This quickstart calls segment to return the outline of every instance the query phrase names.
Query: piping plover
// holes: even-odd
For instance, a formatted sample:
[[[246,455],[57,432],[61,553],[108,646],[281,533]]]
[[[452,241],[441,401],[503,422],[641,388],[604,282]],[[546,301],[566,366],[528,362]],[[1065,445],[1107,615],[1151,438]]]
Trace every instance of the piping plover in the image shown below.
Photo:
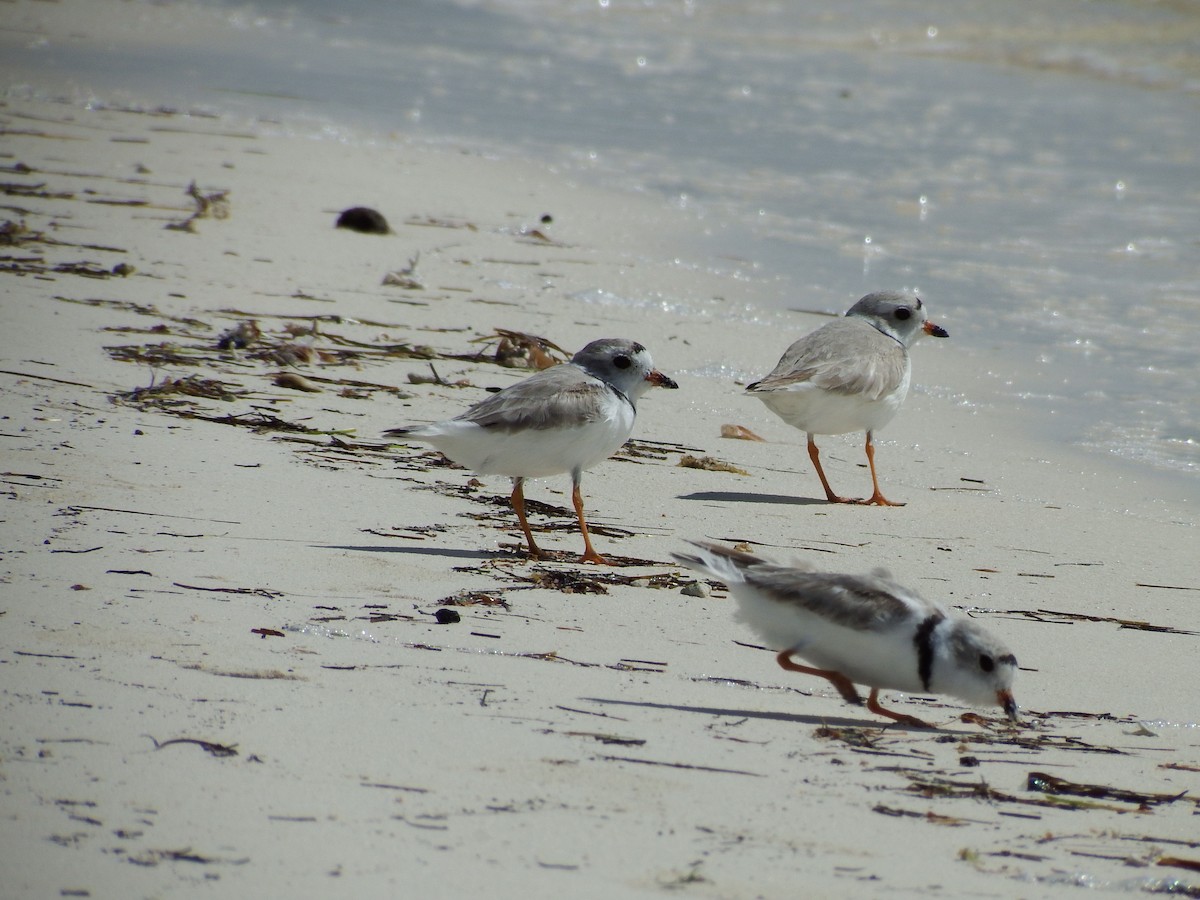
[[[971,620],[955,617],[945,608],[896,583],[884,569],[862,576],[815,572],[809,568],[787,566],[708,542],[691,542],[698,551],[672,554],[678,562],[726,583],[739,605],[737,619],[751,627],[771,648],[780,648],[776,660],[784,669],[827,678],[847,702],[862,704],[854,682],[871,687],[867,705],[871,711],[911,726],[933,727],[917,718],[888,710],[878,703],[878,691],[884,688],[913,693],[944,693],[978,705],[998,704],[1013,722],[1018,718],[1011,687],[1018,662],[1007,647]],[[802,665],[793,660],[794,655],[813,665]]]
[[[637,400],[651,385],[677,389],[677,383],[654,368],[648,351],[639,342],[610,338],[590,342],[567,363],[548,368],[485,399],[455,418],[427,425],[387,430],[385,434],[428,442],[456,462],[479,473],[509,475],[515,483],[510,497],[534,560],[541,557],[526,518],[523,492],[524,480],[566,473],[571,474],[573,503],[584,540],[583,562],[607,563],[592,546],[584,514],[580,485],[583,471],[612,455],[629,438],[635,421]]]
[[[949,337],[947,331],[929,321],[921,299],[904,293],[887,291],[869,294],[858,301],[843,316],[797,340],[789,347],[770,374],[745,388],[790,425],[807,432],[807,450],[830,502],[895,506],[904,505],[887,500],[880,491],[874,463],[873,431],[890,421],[904,401],[910,383],[911,367],[908,349],[921,336]],[[873,496],[863,500],[844,499],[833,492],[823,471],[814,434],[840,434],[861,430],[866,432],[865,448],[873,485]]]

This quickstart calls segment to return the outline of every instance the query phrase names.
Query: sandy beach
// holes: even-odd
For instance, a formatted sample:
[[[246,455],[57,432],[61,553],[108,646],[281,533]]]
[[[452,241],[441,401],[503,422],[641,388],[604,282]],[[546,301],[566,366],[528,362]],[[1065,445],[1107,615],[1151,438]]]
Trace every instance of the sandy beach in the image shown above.
[[[1087,886],[1200,893],[1196,518],[1194,507],[1146,475],[1020,438],[1001,411],[979,402],[982,350],[954,341],[954,297],[925,297],[952,337],[915,348],[913,393],[876,444],[884,491],[908,505],[887,509],[827,505],[796,432],[720,372],[764,373],[820,316],[758,310],[734,259],[708,268],[676,262],[686,219],[648,198],[593,191],[532,163],[392,140],[354,147],[178,113],[9,100],[2,109],[4,303],[0,306],[4,572],[0,605],[0,861],[7,896],[515,897],[1052,896]],[[900,729],[846,704],[826,683],[785,673],[733,617],[730,597],[682,594],[692,574],[668,561],[685,540],[705,538],[851,573],[886,566],[905,584],[975,616],[1017,651],[1021,725],[941,697],[884,695],[896,709],[938,722],[936,732]],[[630,446],[583,477],[596,548],[619,565],[583,566],[566,476],[529,485],[533,525],[552,560],[528,561],[503,478],[476,479],[426,448],[385,442],[383,429],[445,418],[530,371],[497,364],[498,328],[543,337],[569,353],[601,335],[639,339],[681,387],[645,396]],[[869,490],[860,435],[821,440],[830,480],[850,494]],[[362,204],[384,213],[394,233],[371,236],[333,227],[339,211]],[[765,441],[722,439],[722,424],[745,425]],[[707,456],[735,470],[680,465]],[[462,621],[437,625],[439,608],[454,608]]]

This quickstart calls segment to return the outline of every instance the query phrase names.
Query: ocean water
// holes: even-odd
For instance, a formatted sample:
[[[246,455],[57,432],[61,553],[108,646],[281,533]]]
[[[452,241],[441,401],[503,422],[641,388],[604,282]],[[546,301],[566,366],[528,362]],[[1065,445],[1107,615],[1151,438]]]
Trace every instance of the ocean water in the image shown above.
[[[48,44],[14,26],[33,3],[5,12],[5,88],[29,90],[63,77],[100,99],[201,106],[236,115],[268,115],[318,130],[396,132],[544,159],[572,176],[658,197],[698,218],[696,258],[740,259],[776,306],[842,310],[860,295],[885,286],[919,290],[957,340],[978,349],[994,399],[1019,408],[1021,422],[1043,437],[1165,476],[1189,500],[1200,494],[1200,1],[984,0],[793,2],[786,0],[346,0],[133,2],[121,3],[122,40]],[[179,22],[172,39],[136,40],[142,23]]]

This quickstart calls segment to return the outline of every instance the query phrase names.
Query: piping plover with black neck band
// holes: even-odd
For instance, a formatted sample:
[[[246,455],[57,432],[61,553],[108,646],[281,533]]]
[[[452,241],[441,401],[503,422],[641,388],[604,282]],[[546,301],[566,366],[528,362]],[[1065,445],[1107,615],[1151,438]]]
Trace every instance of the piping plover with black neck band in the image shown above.
[[[878,703],[880,689],[949,695],[977,705],[998,705],[1013,722],[1019,711],[1011,690],[1018,661],[1006,646],[973,621],[952,615],[946,608],[897,583],[881,568],[864,576],[817,572],[809,567],[780,565],[752,554],[705,542],[691,542],[696,551],[671,554],[680,563],[725,583],[738,603],[737,619],[750,627],[777,655],[778,664],[785,669],[828,679],[847,702],[862,704],[854,683],[870,687],[867,709],[908,726],[933,727],[918,718],[888,710]]]
[[[844,315],[794,342],[767,376],[745,388],[789,424],[806,432],[808,452],[829,502],[896,506],[904,504],[891,501],[882,495],[875,470],[873,432],[890,421],[902,405],[909,388],[911,373],[909,347],[922,336],[949,337],[945,329],[929,321],[921,298],[897,291],[871,293],[857,301]],[[865,447],[874,491],[869,498],[858,500],[840,497],[831,488],[822,468],[814,434],[845,434],[854,431],[866,431]]]
[[[526,519],[523,488],[526,479],[570,473],[572,481],[572,500],[585,543],[581,561],[603,564],[607,562],[592,546],[585,518],[580,486],[583,471],[614,454],[630,436],[635,421],[637,400],[651,386],[678,388],[676,382],[654,368],[649,352],[639,342],[609,337],[589,343],[567,363],[545,369],[482,400],[457,417],[432,424],[387,430],[386,435],[428,442],[456,462],[480,474],[499,474],[513,478],[512,502],[533,559],[542,558]]]

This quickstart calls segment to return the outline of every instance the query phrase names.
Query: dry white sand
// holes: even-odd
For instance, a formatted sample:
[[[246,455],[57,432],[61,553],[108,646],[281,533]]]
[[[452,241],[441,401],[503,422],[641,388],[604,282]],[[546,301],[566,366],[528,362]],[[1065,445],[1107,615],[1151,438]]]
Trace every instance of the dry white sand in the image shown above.
[[[954,342],[954,297],[926,297],[952,338],[916,347],[914,394],[877,443],[883,488],[903,509],[828,506],[803,451],[803,439],[717,371],[760,375],[819,317],[748,309],[764,286],[742,276],[738,261],[675,262],[691,222],[642,198],[605,196],[529,164],[386,141],[371,148],[264,134],[215,120],[12,101],[0,111],[5,218],[15,224],[0,248],[4,570],[0,618],[0,860],[6,896],[628,897],[671,892],[709,898],[856,895],[1042,896],[1074,884],[1200,884],[1171,859],[1198,860],[1197,571],[1195,512],[1153,479],[1020,439],[1012,413],[986,403],[983,353]],[[939,698],[884,696],[895,708],[939,722],[937,733],[897,729],[843,702],[826,683],[786,674],[731,617],[731,599],[682,595],[689,574],[666,562],[688,537],[742,542],[846,572],[884,566],[924,593],[975,613],[1018,652],[1021,728]],[[541,564],[525,559],[504,478],[476,481],[423,448],[384,445],[383,428],[445,417],[529,372],[495,365],[495,327],[540,334],[571,352],[599,335],[638,338],[682,387],[645,396],[632,448],[583,479],[597,548],[630,564],[582,567],[566,477],[531,484],[540,543],[562,555]],[[867,492],[860,436],[821,440],[836,489]],[[1166,797],[1050,795],[1028,786],[1037,773]],[[362,203],[384,212],[396,234],[372,237],[332,228],[338,210]],[[225,191],[229,216],[189,219],[193,178],[202,197]],[[262,337],[239,351],[218,350],[221,334],[253,319]],[[747,474],[680,467],[684,454],[722,459]],[[765,443],[721,439],[725,422],[748,425]],[[281,371],[306,376],[320,393],[276,385]],[[419,254],[410,286],[381,284]],[[438,626],[432,613],[454,603],[462,622]]]

